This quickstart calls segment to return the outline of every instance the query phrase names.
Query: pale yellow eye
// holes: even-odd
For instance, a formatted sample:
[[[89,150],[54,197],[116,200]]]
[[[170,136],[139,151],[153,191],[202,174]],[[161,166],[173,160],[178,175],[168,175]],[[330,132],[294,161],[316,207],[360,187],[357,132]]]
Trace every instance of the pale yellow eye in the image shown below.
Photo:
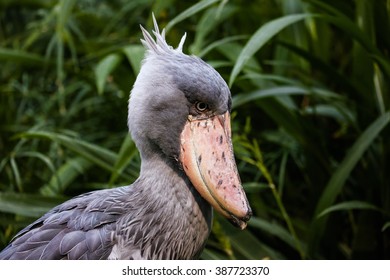
[[[207,110],[208,108],[208,104],[203,102],[197,102],[195,105],[196,110],[200,112],[203,112]]]

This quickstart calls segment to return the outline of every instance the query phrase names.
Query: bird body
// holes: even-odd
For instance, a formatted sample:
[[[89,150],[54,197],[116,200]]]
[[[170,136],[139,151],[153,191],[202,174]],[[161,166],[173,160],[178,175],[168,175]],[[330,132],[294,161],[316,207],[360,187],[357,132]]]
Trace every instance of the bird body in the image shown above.
[[[58,206],[19,233],[13,243],[0,254],[1,258],[9,259],[190,259],[199,254],[209,233],[211,225],[211,207],[196,193],[192,193],[185,179],[181,177],[163,163],[159,169],[156,165],[155,172],[163,175],[156,180],[155,174],[144,174],[130,186],[96,191],[81,195]]]
[[[199,257],[210,232],[213,207],[235,225],[243,229],[252,214],[237,173],[232,149],[230,131],[230,115],[231,97],[227,85],[214,69],[199,58],[182,54],[183,39],[176,50],[165,43],[164,30],[161,34],[154,19],[156,41],[141,26],[144,36],[143,43],[147,50],[147,54],[131,93],[129,105],[128,125],[132,136],[140,152],[142,162],[139,178],[130,186],[96,191],[78,196],[56,207],[18,233],[10,244],[0,254],[0,259],[191,259]]]

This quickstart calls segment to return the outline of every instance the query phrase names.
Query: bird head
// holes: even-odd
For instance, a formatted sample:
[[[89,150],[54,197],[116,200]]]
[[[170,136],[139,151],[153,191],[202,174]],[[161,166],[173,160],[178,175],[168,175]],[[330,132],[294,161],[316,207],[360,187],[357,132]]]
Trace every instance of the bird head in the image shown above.
[[[147,51],[139,74],[132,90],[129,105],[128,125],[132,136],[139,149],[143,160],[153,157],[157,155],[176,161],[200,195],[213,206],[213,208],[241,229],[245,228],[252,213],[244,191],[241,184],[234,157],[231,136],[230,112],[231,108],[231,96],[229,88],[226,83],[217,71],[198,57],[186,55],[182,50],[185,39],[185,34],[176,49],[167,44],[165,37],[165,30],[160,32],[154,16],[154,38],[141,26],[144,38],[141,40]]]

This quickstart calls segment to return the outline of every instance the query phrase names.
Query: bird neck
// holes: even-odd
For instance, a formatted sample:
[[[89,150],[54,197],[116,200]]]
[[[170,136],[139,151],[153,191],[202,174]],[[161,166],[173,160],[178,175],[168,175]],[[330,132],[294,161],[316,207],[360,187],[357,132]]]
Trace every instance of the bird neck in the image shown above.
[[[129,212],[118,221],[119,226],[118,245],[113,256],[124,259],[189,259],[198,257],[204,246],[211,229],[212,210],[210,205],[196,192],[187,178],[183,176],[179,169],[172,164],[167,159],[156,156],[143,158],[140,175],[138,179],[130,186],[126,187],[128,194],[123,199]]]
[[[211,227],[212,213],[212,209],[210,205],[197,191],[183,171],[178,163],[175,159],[166,157],[157,154],[146,158],[142,158],[142,161],[139,180],[143,181],[142,186],[146,192],[152,194],[151,197],[157,198],[161,201],[166,200],[167,205],[176,205],[180,204],[184,211],[186,207],[191,213],[196,207],[196,211],[200,211],[205,219],[207,224]]]

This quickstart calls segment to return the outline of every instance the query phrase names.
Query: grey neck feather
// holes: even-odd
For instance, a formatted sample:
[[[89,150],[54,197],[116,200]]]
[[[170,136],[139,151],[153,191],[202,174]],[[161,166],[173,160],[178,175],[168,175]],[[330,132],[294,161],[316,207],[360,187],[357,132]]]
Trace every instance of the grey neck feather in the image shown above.
[[[162,201],[171,205],[178,203],[182,206],[182,208],[199,206],[200,210],[207,221],[211,220],[211,207],[208,202],[205,201],[195,189],[179,165],[174,159],[166,158],[161,154],[155,154],[157,155],[147,157],[142,159],[141,169],[140,173],[139,180],[143,181],[142,187],[155,201]],[[172,201],[166,201],[166,197],[160,197],[168,194],[173,194]],[[196,204],[190,206],[189,201]]]
[[[118,223],[125,231],[121,234],[124,238],[119,240],[118,247],[114,249],[114,255],[127,259],[186,259],[197,258],[204,246],[211,229],[212,213],[212,208],[197,192],[183,173],[157,154],[156,156],[146,158],[142,163],[140,176],[130,189],[132,193],[129,203],[134,209],[132,217],[126,217]],[[142,243],[138,236],[143,236],[146,242]],[[136,250],[127,250],[131,246]]]

